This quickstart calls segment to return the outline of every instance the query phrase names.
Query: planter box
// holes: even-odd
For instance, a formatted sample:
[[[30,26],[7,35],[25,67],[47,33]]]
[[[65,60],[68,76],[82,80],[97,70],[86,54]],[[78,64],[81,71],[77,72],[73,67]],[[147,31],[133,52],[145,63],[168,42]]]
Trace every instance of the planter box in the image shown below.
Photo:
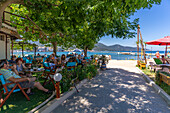
[[[170,77],[165,74],[160,72],[160,80],[164,82],[169,85],[170,85]]]
[[[146,63],[139,61],[138,60],[138,65],[140,68],[141,70],[142,68],[146,69]]]

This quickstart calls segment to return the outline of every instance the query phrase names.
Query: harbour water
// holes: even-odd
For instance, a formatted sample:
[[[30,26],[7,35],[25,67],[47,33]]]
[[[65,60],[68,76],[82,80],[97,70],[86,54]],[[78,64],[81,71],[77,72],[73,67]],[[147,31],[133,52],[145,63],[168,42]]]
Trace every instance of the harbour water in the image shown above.
[[[96,55],[111,55],[111,58],[117,60],[127,60],[132,59],[137,60],[137,54],[136,56],[137,52],[135,51],[119,51],[119,52],[113,51],[114,52],[110,51],[101,51],[99,52],[87,52],[87,56]],[[145,57],[150,58],[150,54],[151,55],[152,55],[151,57],[156,57],[154,56],[157,51],[146,51],[146,55],[147,54],[149,55]],[[52,54],[54,52],[36,52],[37,55],[39,53],[41,55],[47,54],[48,55]],[[136,54],[130,55],[120,54],[120,52],[127,52],[131,53],[131,52]],[[67,54],[70,52],[57,52],[57,55],[61,56],[63,54]],[[34,52],[24,52],[24,55],[30,55],[32,54],[33,56]],[[22,52],[14,52],[15,55],[20,56],[21,56]],[[159,50],[160,54],[164,54],[164,51],[160,51]],[[81,54],[81,52],[76,52],[77,54]]]

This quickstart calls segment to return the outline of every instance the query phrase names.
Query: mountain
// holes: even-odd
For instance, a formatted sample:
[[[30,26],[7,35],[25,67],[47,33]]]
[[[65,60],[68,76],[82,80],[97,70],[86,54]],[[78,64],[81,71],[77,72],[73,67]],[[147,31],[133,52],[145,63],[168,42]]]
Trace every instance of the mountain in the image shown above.
[[[101,43],[97,43],[93,49],[93,50],[98,51],[137,51],[137,47],[136,47],[122,46],[118,44],[113,45],[109,46],[107,46]],[[141,48],[140,47],[140,49],[141,49]]]

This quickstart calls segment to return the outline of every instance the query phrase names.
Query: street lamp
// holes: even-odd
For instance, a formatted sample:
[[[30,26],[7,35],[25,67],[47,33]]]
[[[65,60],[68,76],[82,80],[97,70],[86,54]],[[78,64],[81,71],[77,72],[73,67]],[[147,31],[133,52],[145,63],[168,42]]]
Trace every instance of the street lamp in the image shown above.
[[[60,73],[56,73],[53,77],[53,78],[56,82],[55,86],[56,92],[56,98],[60,98],[60,87],[59,89],[60,82],[61,78],[62,80],[62,75]]]

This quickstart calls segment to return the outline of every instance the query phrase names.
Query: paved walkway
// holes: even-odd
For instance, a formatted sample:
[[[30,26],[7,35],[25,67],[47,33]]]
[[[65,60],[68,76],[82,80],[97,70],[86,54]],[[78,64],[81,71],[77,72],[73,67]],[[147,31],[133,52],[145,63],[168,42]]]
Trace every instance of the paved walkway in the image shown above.
[[[170,109],[164,100],[157,94],[154,91],[144,80],[136,69],[135,64],[136,66],[136,61],[119,61],[113,60],[108,63],[109,70],[103,71],[97,76],[93,79],[88,82],[81,88],[80,93],[76,93],[65,101],[62,105],[58,106],[52,113],[129,113],[133,112],[138,113],[147,113],[145,112],[152,113],[170,113]]]

